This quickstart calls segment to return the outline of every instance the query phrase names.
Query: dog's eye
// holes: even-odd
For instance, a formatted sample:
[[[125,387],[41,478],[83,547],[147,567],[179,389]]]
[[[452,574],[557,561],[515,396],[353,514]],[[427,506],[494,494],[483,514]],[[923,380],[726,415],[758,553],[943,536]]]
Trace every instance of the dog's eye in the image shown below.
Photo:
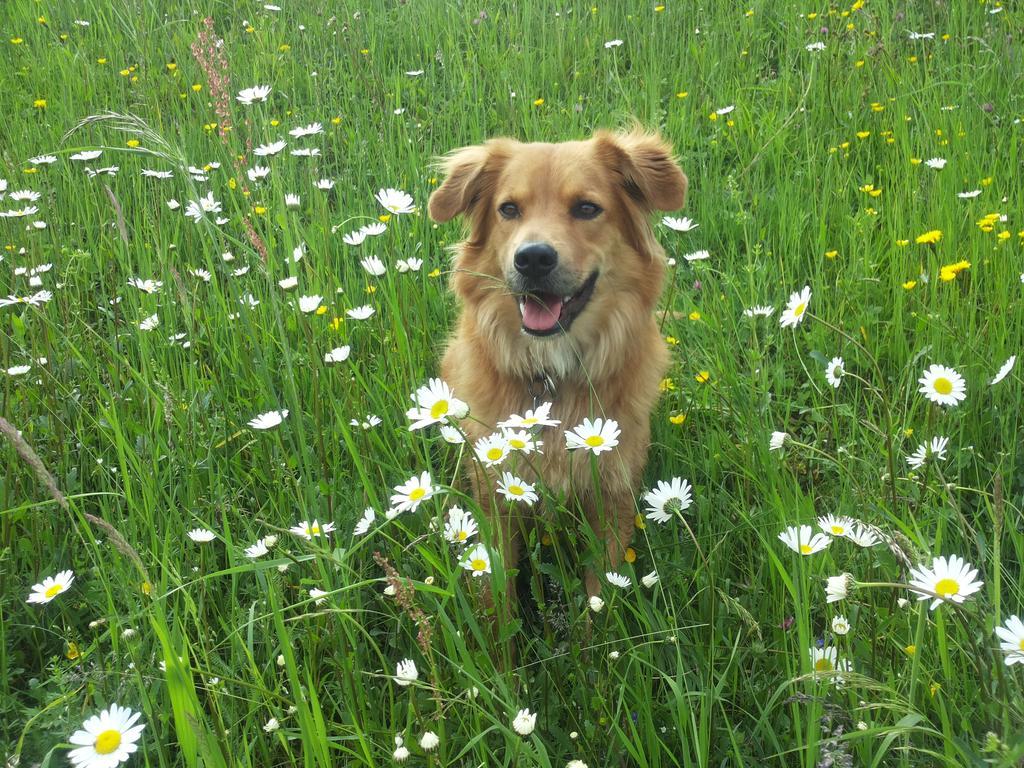
[[[586,220],[594,219],[601,214],[603,209],[598,205],[589,201],[580,201],[571,208],[571,214],[574,218]]]
[[[519,207],[514,202],[504,202],[498,208],[499,214],[505,219],[514,219],[519,217],[520,213]]]

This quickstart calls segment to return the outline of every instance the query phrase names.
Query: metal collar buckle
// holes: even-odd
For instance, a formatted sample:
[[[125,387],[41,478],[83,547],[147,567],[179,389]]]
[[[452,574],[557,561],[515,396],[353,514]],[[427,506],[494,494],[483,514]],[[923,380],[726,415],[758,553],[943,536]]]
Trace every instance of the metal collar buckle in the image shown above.
[[[545,397],[548,400],[553,400],[556,394],[553,380],[547,373],[539,373],[527,384],[527,391],[533,400],[532,408],[536,410],[542,402]]]

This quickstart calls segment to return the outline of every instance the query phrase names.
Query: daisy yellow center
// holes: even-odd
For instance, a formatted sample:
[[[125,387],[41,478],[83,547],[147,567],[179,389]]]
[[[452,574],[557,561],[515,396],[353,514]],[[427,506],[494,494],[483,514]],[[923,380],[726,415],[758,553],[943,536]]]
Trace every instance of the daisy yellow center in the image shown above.
[[[524,490],[521,486],[517,485],[510,485],[508,488],[508,492],[514,495],[519,496],[524,494]]]
[[[951,393],[953,388],[952,382],[948,378],[942,377],[935,378],[934,385],[933,385],[936,392],[943,395],[947,395]]]
[[[948,597],[958,594],[960,591],[960,585],[955,579],[949,578],[943,578],[935,584],[934,590],[939,596]]]
[[[431,408],[430,413],[432,418],[436,419],[447,414],[449,409],[449,402],[446,400],[438,400]]]
[[[482,571],[486,570],[487,566],[486,561],[480,558],[476,558],[471,561],[471,566],[474,571]]]
[[[833,524],[831,527],[831,530],[834,535],[841,535],[845,532],[845,528],[842,526]]]
[[[796,317],[800,317],[805,311],[807,306],[806,302],[802,302],[795,307],[793,314]]]
[[[47,589],[44,594],[48,598],[52,598],[64,590],[64,584],[56,583]]]
[[[812,547],[807,544],[800,544],[800,550],[801,554],[807,555],[812,553],[813,551]]]
[[[487,451],[486,456],[488,459],[494,461],[500,459],[502,455],[502,449],[498,447],[492,447]]]
[[[1018,648],[1020,651],[1024,651],[1024,639],[1021,639],[1019,643],[1018,644]]]
[[[414,488],[409,494],[409,499],[413,501],[418,501],[423,498],[426,494],[426,490],[423,488]]]
[[[523,440],[517,439],[513,439],[509,441],[509,445],[513,448],[517,450],[521,450],[525,448],[526,444]]]
[[[320,535],[320,528],[317,524],[309,528],[309,533],[312,535]]]
[[[99,734],[94,744],[94,748],[97,753],[103,755],[113,753],[120,746],[122,739],[120,731],[113,729],[109,729]]]
[[[468,533],[464,530],[460,530],[457,535],[458,540],[461,541],[465,541],[468,537]]]
[[[593,435],[586,437],[584,442],[591,447],[598,447],[604,444],[605,442],[604,438],[600,435]]]
[[[814,667],[815,671],[820,672],[828,672],[833,671],[833,667],[831,662],[828,658],[824,657],[819,659],[814,663]]]
[[[533,417],[527,418],[522,419],[522,426],[532,426],[537,423],[538,419]]]

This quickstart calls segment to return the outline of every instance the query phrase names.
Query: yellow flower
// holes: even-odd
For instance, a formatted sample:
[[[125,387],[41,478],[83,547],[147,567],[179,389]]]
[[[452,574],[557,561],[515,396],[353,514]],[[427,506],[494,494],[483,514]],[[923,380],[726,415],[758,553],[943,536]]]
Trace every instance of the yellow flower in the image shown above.
[[[267,208],[263,206],[256,205],[253,210],[256,215],[265,215],[267,212]]]
[[[814,20],[819,15],[815,12],[811,12],[806,15],[807,20]]]
[[[279,47],[279,52],[288,52],[290,49],[290,45],[288,44],[281,44]]]
[[[655,6],[654,11],[658,13],[662,12],[666,9],[664,5],[657,5],[659,6]],[[596,11],[596,8],[592,9]]]
[[[250,25],[246,26],[245,31],[250,34],[254,33],[255,32],[255,28],[250,24]]]
[[[332,117],[331,122],[334,125],[339,125],[341,122],[341,118],[340,116],[339,116]]]
[[[911,63],[915,63],[918,61],[918,57],[915,55],[910,55],[912,56],[908,57],[908,62]]]
[[[675,415],[669,416],[669,420],[672,424],[677,426],[682,425],[685,423],[687,417],[685,413],[680,413]]]
[[[1002,230],[997,236],[998,239],[1002,241],[1010,238],[1011,234],[1008,230]]]
[[[636,561],[637,557],[635,550],[631,547],[628,547],[624,554],[624,558],[625,562],[632,564]]]
[[[376,292],[377,288],[376,286],[371,284],[372,285],[367,285],[365,288],[365,292],[368,294],[372,294]]]
[[[47,101],[44,99],[37,99],[33,101],[33,106],[38,109],[45,109],[47,106]]]
[[[431,278],[437,278],[440,276],[441,272],[440,268],[436,268],[429,273],[428,272],[428,277]]]
[[[710,378],[710,374],[709,371],[703,370],[696,374],[695,379],[697,382],[702,384],[708,382]]]
[[[125,144],[130,148],[137,148],[140,144],[139,140],[135,139],[129,139]]]
[[[681,91],[676,93],[676,98],[681,99],[685,99],[688,95],[688,91]]]
[[[930,686],[930,693],[933,698],[940,689],[941,689],[941,685],[937,682],[933,682]]]
[[[176,62],[172,61],[166,64],[166,69],[171,72],[173,72],[177,69],[177,65]]]
[[[860,10],[864,5],[864,0],[856,0],[852,5],[850,10],[854,12]]]
[[[679,340],[672,336],[666,336],[665,339],[666,343],[673,346],[679,344]]]
[[[922,158],[912,157],[910,159],[910,163],[915,166],[921,164],[922,162]]]
[[[144,595],[150,596],[152,592],[152,587],[151,583],[147,581],[143,581],[140,585],[140,588]]]
[[[993,181],[993,177],[987,177],[980,180],[980,185],[984,187],[991,185]]]
[[[663,378],[659,384],[659,392],[665,392],[674,391],[676,388],[676,386],[671,378]]]
[[[838,250],[830,250],[825,252],[825,257],[831,260],[837,259],[838,254]]]
[[[391,214],[383,214],[379,216],[378,215],[378,220],[383,223],[385,223],[389,222],[392,217]]]
[[[280,125],[280,121],[276,119],[271,119],[270,123],[272,127],[276,127]]]
[[[716,112],[713,112],[708,115],[709,120],[713,121],[717,121],[719,116]]]
[[[331,321],[329,325],[330,329],[334,331],[339,331],[344,321],[343,317],[339,317],[335,316]]]
[[[698,310],[693,310],[688,316],[691,321],[696,321],[701,319],[701,314]]]
[[[916,645],[910,644],[905,647],[904,650],[907,655],[913,656],[916,652]]]
[[[907,427],[903,431],[904,436],[908,438],[912,436],[915,430],[911,427]]]
[[[855,134],[858,139],[862,139],[862,140],[870,136],[871,135],[870,131],[860,131]]]
[[[321,305],[317,309],[315,313],[317,315],[324,315],[328,311],[326,306]]]
[[[119,75],[127,77],[131,73],[129,69],[126,68],[119,71]]]
[[[365,49],[360,49],[360,54],[364,55],[368,55],[369,54],[369,50],[364,48]]]
[[[941,240],[942,236],[941,230],[930,230],[918,236],[915,241],[918,244],[933,244],[937,243]]]
[[[197,93],[201,91],[202,89],[202,85],[197,83],[191,86],[193,91]]]
[[[10,43],[14,45],[18,45],[24,43],[23,38],[17,37],[15,37],[10,39]]]
[[[899,247],[904,247],[910,244],[908,239],[896,239],[895,244]]]
[[[952,264],[942,266],[940,270],[940,279],[946,282],[954,280],[959,273],[971,267],[971,263],[964,260],[962,260]]]
[[[855,63],[855,68],[861,68],[865,66],[865,61],[863,60],[857,60]]]
[[[639,530],[644,530],[646,527],[645,519],[641,514],[637,513],[634,519],[634,527]]]
[[[232,190],[236,189],[237,185],[237,180],[233,177],[229,179],[228,184],[229,188]]]
[[[540,106],[544,104],[544,99],[542,98],[538,98],[533,101],[533,105],[536,106]]]
[[[81,654],[78,644],[72,641],[69,641],[65,653],[66,657],[70,660],[74,660],[79,658]]]
[[[906,290],[910,290],[914,288],[917,284],[917,280],[909,280],[909,281],[902,283],[902,288]]]

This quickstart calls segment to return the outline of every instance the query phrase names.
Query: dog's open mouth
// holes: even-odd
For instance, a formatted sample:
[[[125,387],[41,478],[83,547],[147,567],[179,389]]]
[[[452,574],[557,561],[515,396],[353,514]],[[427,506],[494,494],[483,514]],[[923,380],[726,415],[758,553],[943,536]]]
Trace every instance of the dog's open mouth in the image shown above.
[[[595,269],[576,293],[569,296],[563,296],[542,291],[533,291],[518,297],[518,304],[522,320],[522,327],[525,332],[534,336],[548,336],[566,332],[574,320],[584,309],[592,296],[599,272]]]

